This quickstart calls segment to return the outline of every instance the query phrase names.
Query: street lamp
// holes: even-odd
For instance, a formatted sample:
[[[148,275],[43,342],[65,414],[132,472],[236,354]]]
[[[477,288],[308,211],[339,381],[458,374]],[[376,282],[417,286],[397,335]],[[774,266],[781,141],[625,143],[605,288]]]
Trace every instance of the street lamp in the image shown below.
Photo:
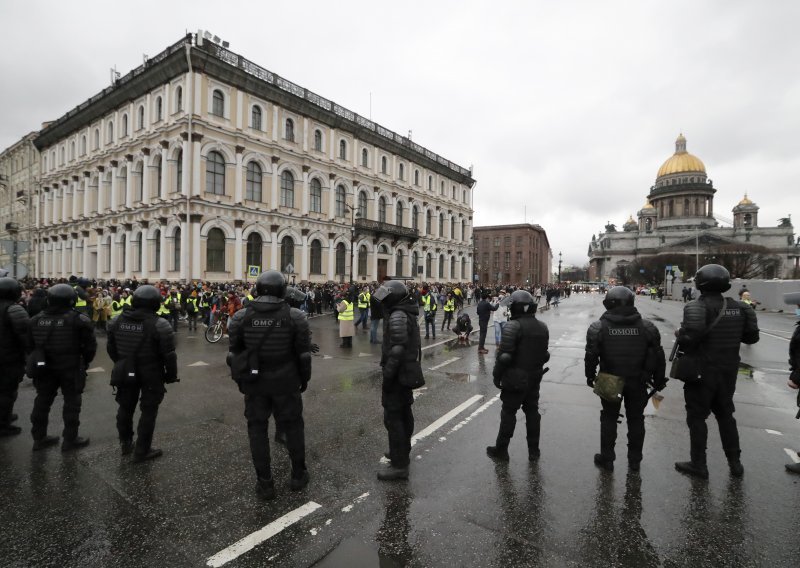
[[[351,236],[350,243],[351,241],[350,254],[350,285],[352,286],[354,282],[354,268],[353,264],[354,254],[354,247],[356,235],[355,220],[360,218],[360,214],[357,209],[357,208],[346,203],[343,203],[344,207],[351,212]]]
[[[560,285],[561,281],[561,277],[562,261],[562,254],[563,253],[559,252],[558,275],[558,282]]]

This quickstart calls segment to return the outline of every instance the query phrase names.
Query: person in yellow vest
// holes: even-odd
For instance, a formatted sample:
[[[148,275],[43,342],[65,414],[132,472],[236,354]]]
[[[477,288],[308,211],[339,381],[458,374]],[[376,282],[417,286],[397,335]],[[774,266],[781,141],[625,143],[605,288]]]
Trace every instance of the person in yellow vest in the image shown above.
[[[423,307],[426,332],[425,339],[429,338],[429,332],[432,332],[433,339],[436,339],[435,332],[436,327],[435,322],[435,316],[438,308],[436,300],[429,291],[428,287],[423,287],[420,299],[420,303]]]
[[[113,299],[111,303],[111,317],[114,318],[118,317],[122,312],[125,305],[124,300],[119,294],[115,294]]]
[[[446,300],[443,307],[444,315],[441,329],[442,333],[446,327],[449,331],[450,330],[452,322],[453,313],[455,309],[455,303],[454,296],[452,292],[448,292]]]
[[[77,311],[85,315],[91,319],[91,313],[92,305],[86,300],[89,300],[89,296],[86,290],[90,284],[89,280],[85,278],[77,278],[72,285],[77,295],[77,299],[74,308]]]
[[[186,300],[186,310],[188,318],[188,331],[197,331],[197,319],[199,311],[197,293],[195,289]]]
[[[339,335],[342,340],[340,348],[352,348],[352,339],[355,332],[354,325],[354,311],[353,302],[342,296],[337,297],[336,311],[338,312],[339,330]]]
[[[167,296],[166,296],[162,305],[165,309],[167,314],[166,319],[172,323],[173,331],[177,332],[177,326],[182,296],[175,288],[172,288]]]
[[[358,297],[359,318],[354,327],[357,329],[361,323],[362,325],[362,330],[367,331],[368,318],[371,295],[368,287],[364,287]]]

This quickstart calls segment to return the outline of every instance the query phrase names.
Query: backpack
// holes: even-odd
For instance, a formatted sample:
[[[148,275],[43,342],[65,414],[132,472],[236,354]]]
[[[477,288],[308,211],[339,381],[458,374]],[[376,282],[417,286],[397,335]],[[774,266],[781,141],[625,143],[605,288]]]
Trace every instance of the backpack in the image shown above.
[[[140,349],[151,336],[155,326],[153,320],[147,320],[143,322],[143,334],[136,346],[128,356],[120,359],[114,363],[112,370],[110,384],[113,387],[129,386],[136,385],[138,377],[137,372],[137,355]]]

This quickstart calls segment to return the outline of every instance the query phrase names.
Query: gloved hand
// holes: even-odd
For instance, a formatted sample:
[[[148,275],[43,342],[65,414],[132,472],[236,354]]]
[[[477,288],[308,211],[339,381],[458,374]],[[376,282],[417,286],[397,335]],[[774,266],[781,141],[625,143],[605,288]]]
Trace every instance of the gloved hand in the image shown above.
[[[596,376],[588,376],[587,379],[587,384],[591,389],[592,387],[593,389]]]
[[[668,380],[668,379],[666,376],[659,378],[654,378],[653,381],[653,388],[660,392],[661,391],[666,387]]]
[[[300,392],[303,393],[307,390],[308,382],[309,381],[302,381],[301,386]]]
[[[227,366],[231,367],[233,358],[233,353],[229,351],[226,357],[226,362]]]
[[[497,377],[493,377],[493,381],[496,388],[501,389],[502,389],[502,384],[501,379],[498,375]]]
[[[310,345],[310,349],[311,353],[318,353],[320,349],[319,345],[315,343],[311,343]]]
[[[180,382],[180,379],[176,376],[172,377],[166,377],[164,382],[167,384],[171,384],[173,383]]]

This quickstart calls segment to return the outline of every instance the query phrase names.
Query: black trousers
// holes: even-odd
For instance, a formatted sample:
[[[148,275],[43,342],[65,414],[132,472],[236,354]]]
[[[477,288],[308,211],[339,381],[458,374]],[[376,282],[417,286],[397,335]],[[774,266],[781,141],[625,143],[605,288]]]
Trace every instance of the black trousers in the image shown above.
[[[728,459],[738,459],[740,455],[739,437],[736,421],[734,417],[735,408],[733,400],[736,384],[738,369],[723,369],[712,367],[704,370],[702,379],[695,383],[686,383],[684,387],[685,404],[690,435],[691,461],[700,464],[705,464],[708,432],[706,421],[712,411],[717,421],[722,445]]]
[[[647,385],[639,379],[626,379],[623,391],[623,399],[621,403],[614,403],[601,399],[602,408],[600,416],[601,454],[606,461],[614,461],[616,457],[615,446],[617,435],[617,422],[623,402],[625,407],[625,414],[628,430],[628,451],[627,455],[629,462],[641,463],[643,446],[645,436],[644,417],[644,410],[647,404]]]
[[[412,409],[413,399],[412,390],[395,383],[390,390],[382,390],[382,404],[384,411],[384,424],[387,430],[389,445],[389,453],[392,464],[396,467],[407,467],[410,462],[411,440],[414,429],[414,419]]]
[[[160,403],[163,401],[165,390],[163,384],[155,382],[147,385],[124,386],[118,387],[115,399],[119,406],[116,418],[118,434],[121,442],[130,442],[133,438],[133,418],[138,403],[141,412],[137,429],[136,452],[144,454],[150,450]]]
[[[77,436],[80,423],[79,419],[82,402],[82,395],[85,379],[76,379],[74,375],[56,375],[33,381],[37,393],[34,402],[30,418],[32,423],[32,436],[34,440],[43,439],[47,434],[50,409],[60,388],[64,400],[62,413],[64,426],[62,435],[65,440],[74,440]]]
[[[540,426],[541,417],[539,411],[539,401],[541,381],[537,380],[531,384],[529,389],[524,392],[503,389],[500,396],[501,404],[500,424],[496,442],[497,448],[507,448],[514,433],[517,419],[516,415],[521,406],[526,418],[527,443],[529,454],[538,454],[539,450]]]
[[[442,325],[441,330],[444,331],[445,327],[449,329],[452,323],[452,318],[453,312],[451,311],[444,311],[444,316]]]
[[[10,423],[10,417],[13,412],[13,407],[16,401],[18,393],[18,386],[24,375],[24,364],[14,364],[6,365],[0,373],[0,427],[8,426]]]
[[[292,476],[299,478],[306,469],[305,458],[304,426],[302,397],[300,392],[282,395],[245,395],[245,416],[247,420],[249,441],[254,467],[258,477],[266,479],[271,478],[271,461],[268,428],[269,417],[274,414],[277,429],[286,433],[288,450],[292,467]]]
[[[484,349],[488,326],[488,320],[484,322],[479,320],[479,349]]]

